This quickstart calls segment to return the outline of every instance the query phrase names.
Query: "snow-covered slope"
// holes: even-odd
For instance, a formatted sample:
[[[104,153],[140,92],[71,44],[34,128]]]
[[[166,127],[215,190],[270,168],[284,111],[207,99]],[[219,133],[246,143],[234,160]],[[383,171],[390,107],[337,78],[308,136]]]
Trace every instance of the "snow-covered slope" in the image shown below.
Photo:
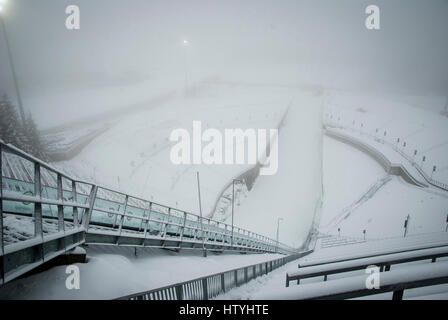
[[[380,97],[365,95],[356,95],[338,92],[331,92],[328,97],[328,101],[325,113],[331,121],[347,128],[360,130],[373,136],[387,141],[395,145],[411,158],[415,158],[418,164],[422,164],[423,169],[428,175],[441,182],[448,183],[448,117],[441,114],[446,102],[446,97],[422,97],[390,96]],[[436,166],[436,171],[432,172],[434,166]],[[421,161],[425,155],[425,162]]]
[[[259,180],[269,184],[283,184],[284,189],[274,188],[280,197],[276,196],[278,200],[258,194],[255,190],[247,196],[257,202],[260,197],[270,201],[271,205],[265,207],[263,215],[274,221],[281,206],[295,207],[305,219],[313,216],[315,204],[320,195],[316,193],[316,186],[300,190],[299,175],[312,171],[313,175],[305,175],[300,178],[308,187],[315,183],[320,184],[320,150],[321,118],[320,105],[310,98],[301,98],[302,93],[293,87],[250,86],[246,85],[201,82],[191,96],[179,96],[161,106],[127,115],[108,130],[96,138],[76,157],[68,161],[55,163],[60,168],[88,180],[143,198],[198,214],[198,201],[196,171],[200,173],[202,205],[204,215],[212,216],[217,202],[224,187],[241,173],[253,167],[253,165],[175,165],[170,160],[170,151],[174,143],[169,140],[170,133],[176,128],[185,128],[191,133],[193,120],[201,120],[203,129],[214,128],[219,130],[239,128],[268,129],[277,128],[289,105],[293,102],[293,118],[288,128],[282,129],[280,139],[280,168],[278,174]],[[244,216],[247,221],[236,221],[237,226],[243,226],[252,231],[273,236],[270,220],[259,224],[259,210],[252,208]],[[300,245],[301,240],[306,237],[309,226],[301,224],[297,221],[289,221],[288,225],[296,227],[283,234],[294,234],[294,242],[290,236],[281,240]],[[300,195],[300,202],[294,201],[295,195]],[[292,183],[281,182],[289,177]],[[294,175],[289,174],[294,169]]]
[[[173,144],[169,139],[171,131],[178,128],[184,128],[191,132],[193,120],[202,120],[203,130],[210,128],[222,129],[227,128],[271,128],[276,126],[290,100],[290,96],[279,90],[267,90],[255,92],[247,89],[208,86],[202,90],[201,94],[186,99],[182,96],[161,107],[128,115],[118,123],[93,141],[76,157],[69,161],[57,163],[58,166],[84,177],[134,195],[189,211],[198,212],[196,177],[196,170],[200,173],[204,212],[208,213],[212,210],[219,192],[225,183],[240,172],[250,167],[246,165],[173,165],[170,160],[170,151]]]
[[[262,233],[275,238],[277,226],[277,219],[281,217],[279,241],[291,243],[297,247],[303,244],[308,235],[315,216],[316,208],[320,203],[322,188],[322,130],[321,117],[322,97],[310,95],[299,95],[295,98],[285,119],[285,123],[279,134],[279,166],[277,174],[272,176],[259,176],[253,189],[235,212],[235,224],[250,228],[254,228]]]

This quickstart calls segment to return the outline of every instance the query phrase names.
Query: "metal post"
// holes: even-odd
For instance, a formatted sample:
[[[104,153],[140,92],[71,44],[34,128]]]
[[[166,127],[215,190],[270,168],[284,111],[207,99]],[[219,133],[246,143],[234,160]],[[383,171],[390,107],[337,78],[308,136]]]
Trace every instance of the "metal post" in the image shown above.
[[[410,215],[408,214],[406,219],[404,223],[404,237],[406,237],[408,231],[408,227],[410,218]]]
[[[86,231],[88,230],[90,222],[94,207],[96,197],[98,188],[96,185],[92,185],[92,186],[89,198],[89,209],[86,210],[83,219],[84,219],[83,223]]]
[[[183,300],[183,290],[182,285],[179,285],[175,287],[177,300]]]
[[[234,275],[235,287],[239,286],[238,285],[238,277],[237,270],[234,271]]]
[[[233,247],[234,229],[234,197],[235,199],[234,184],[235,180],[232,180],[232,217],[231,219],[232,223],[231,240],[231,246]]]
[[[186,222],[187,218],[187,214],[188,213],[184,212],[184,218],[183,225],[181,231],[180,238],[180,242],[182,243],[185,230]]]
[[[42,214],[42,204],[41,202],[35,202],[34,205],[34,233],[35,237],[39,236],[42,240],[43,238]],[[41,200],[41,185],[40,164],[36,162],[34,164],[34,179],[35,197],[40,199],[37,200],[39,201]]]
[[[149,232],[150,230],[150,220],[152,207],[152,203],[150,202],[149,201],[148,215],[145,226],[144,233],[144,239],[142,244],[144,245],[146,237],[149,228]]]
[[[283,218],[278,218],[277,225],[276,241],[276,253],[278,253],[279,245],[279,224],[282,219],[283,221]]]
[[[25,115],[24,111],[21,97],[19,89],[18,84],[15,68],[12,55],[10,48],[9,40],[7,35],[6,26],[2,15],[0,11],[0,19],[2,26],[6,46],[7,50],[7,54],[9,59],[11,71],[13,78],[14,87],[16,92],[18,107],[19,105],[19,110],[22,121],[22,124],[25,125]]]
[[[121,216],[119,228],[119,236],[120,237],[121,236],[122,228],[126,213],[128,201],[129,196],[127,195],[125,196],[124,211],[122,216]],[[117,241],[117,245],[118,243],[119,238],[118,238]]]
[[[217,242],[218,232],[217,230],[216,232],[216,228],[214,232],[213,231],[214,235],[214,240],[215,244]],[[219,226],[219,222],[215,222],[217,223],[216,227],[219,231],[220,230]],[[209,219],[209,223],[210,225],[210,221]]]
[[[433,175],[436,170],[436,166],[434,164],[433,169],[431,173],[431,180],[433,177]]]
[[[405,290],[401,289],[403,290],[398,290],[393,292],[393,295],[392,300],[402,300],[403,296],[403,291]]]
[[[225,275],[223,272],[221,275],[221,292],[224,293],[226,292],[225,287]]]
[[[203,296],[204,300],[208,300],[208,289],[207,278],[203,278],[202,281],[203,292]]]
[[[73,209],[73,222],[75,227],[77,228],[79,225],[78,209],[75,205],[72,209]],[[72,198],[74,203],[77,203],[77,194],[76,185],[76,181],[72,180]]]
[[[166,221],[164,219],[165,225],[164,223],[163,234],[163,238],[166,238],[166,235],[168,231],[168,227],[171,214],[171,208],[168,208],[168,213]]]
[[[232,231],[231,244],[233,247],[234,231],[234,211],[235,193],[235,182],[243,183],[242,182],[244,181],[237,179],[233,179],[232,182],[232,220]]]
[[[197,178],[198,196],[199,205],[200,217],[201,231],[203,250],[203,256],[207,258],[207,254],[205,246],[205,239],[203,231],[203,227],[202,208],[201,199],[200,186],[200,182],[199,173],[197,170]]]
[[[64,213],[63,209],[64,209],[62,204],[58,204],[57,209],[58,207],[58,231],[65,231],[64,220]],[[57,197],[58,201],[62,202],[63,201],[63,197],[62,178],[61,174],[57,173]]]

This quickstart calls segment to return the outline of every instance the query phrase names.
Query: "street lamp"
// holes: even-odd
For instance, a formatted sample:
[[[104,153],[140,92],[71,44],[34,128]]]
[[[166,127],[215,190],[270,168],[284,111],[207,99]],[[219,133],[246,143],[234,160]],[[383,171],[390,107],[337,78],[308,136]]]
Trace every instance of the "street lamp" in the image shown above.
[[[3,17],[3,13],[2,13],[4,8],[3,6],[6,2],[6,0],[0,0],[0,21],[3,32],[4,37],[7,50],[8,57],[12,74],[13,78],[14,86],[16,93],[19,110],[23,125],[25,125],[25,115],[22,103],[22,101],[19,89],[18,84],[16,73],[11,52],[8,38],[6,29],[6,25]]]
[[[202,206],[200,188],[200,184],[199,171],[196,172],[197,179],[198,197],[199,206],[200,216],[201,236],[202,240],[203,254],[204,257],[207,257],[207,253],[205,245],[205,240],[203,224]]]
[[[242,184],[244,183],[243,180],[237,179],[233,179],[232,182],[232,220],[231,218],[232,226],[231,243],[232,247],[233,246],[234,230],[234,208],[235,190],[235,182],[238,182]]]
[[[277,221],[277,227],[276,242],[276,251],[278,254],[279,242],[279,227],[280,221],[281,221],[284,219],[279,217]]]

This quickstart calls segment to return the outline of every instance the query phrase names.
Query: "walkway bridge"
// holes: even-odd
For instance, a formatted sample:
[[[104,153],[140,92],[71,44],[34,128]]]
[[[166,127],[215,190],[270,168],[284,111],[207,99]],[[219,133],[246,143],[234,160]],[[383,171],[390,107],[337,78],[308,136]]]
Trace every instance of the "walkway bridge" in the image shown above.
[[[217,221],[136,197],[72,177],[35,158],[19,149],[0,140],[0,166],[2,170],[0,177],[0,264],[0,286],[81,244],[92,244],[163,248],[170,249],[196,249],[218,251],[230,251],[246,253],[273,253],[294,254],[296,250],[262,235]]]

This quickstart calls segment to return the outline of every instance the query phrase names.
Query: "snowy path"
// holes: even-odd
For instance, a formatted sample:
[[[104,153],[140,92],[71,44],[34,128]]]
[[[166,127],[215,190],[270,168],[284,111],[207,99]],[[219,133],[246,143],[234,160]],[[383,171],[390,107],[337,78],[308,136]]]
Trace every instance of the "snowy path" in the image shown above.
[[[80,270],[80,290],[66,290],[65,281],[67,279],[66,266],[58,266],[46,271],[11,282],[0,288],[0,299],[112,299],[139,292],[145,291],[196,278],[274,259],[283,256],[274,254],[215,254],[210,252],[207,258],[202,257],[202,251],[182,251],[178,253],[157,249],[137,249],[137,257],[133,248],[109,246],[91,246],[87,248],[88,263],[82,264],[76,263]]]
[[[235,207],[235,224],[244,228],[253,229],[274,239],[276,235],[277,219],[281,217],[279,241],[288,244],[298,247],[305,241],[310,231],[313,222],[316,203],[320,202],[322,189],[322,171],[321,164],[322,158],[321,98],[304,95],[297,98],[293,103],[286,118],[284,126],[279,134],[278,172],[274,175],[258,177],[254,186],[240,206]]]

